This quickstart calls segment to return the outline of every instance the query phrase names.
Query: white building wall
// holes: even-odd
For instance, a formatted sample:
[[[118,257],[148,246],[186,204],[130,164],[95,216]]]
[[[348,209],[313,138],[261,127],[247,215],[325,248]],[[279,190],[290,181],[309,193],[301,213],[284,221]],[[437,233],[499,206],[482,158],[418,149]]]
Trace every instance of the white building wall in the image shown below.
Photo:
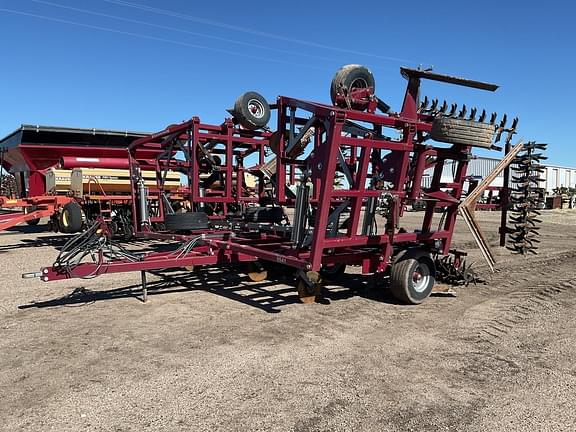
[[[553,189],[560,187],[576,187],[576,168],[553,166],[545,166],[545,171],[540,175],[543,179],[541,187],[545,188],[548,193],[552,193]],[[499,161],[498,159],[481,157],[470,161],[468,166],[467,175],[480,178],[484,178],[495,168]],[[453,182],[453,164],[447,163],[444,167],[442,175],[442,182]],[[425,174],[422,181],[422,186],[427,187],[430,185],[433,173],[433,169],[425,170]],[[490,185],[499,187],[503,185],[503,173],[500,173]],[[515,175],[514,169],[510,175]]]

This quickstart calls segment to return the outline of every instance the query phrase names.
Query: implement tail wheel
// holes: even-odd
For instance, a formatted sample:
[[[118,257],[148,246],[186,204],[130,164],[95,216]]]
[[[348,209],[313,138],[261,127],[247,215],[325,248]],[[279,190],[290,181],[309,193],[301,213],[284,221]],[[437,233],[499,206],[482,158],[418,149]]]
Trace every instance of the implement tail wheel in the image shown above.
[[[404,303],[409,304],[421,304],[431,293],[435,283],[435,267],[434,262],[428,253],[424,251],[409,251],[396,262],[392,265],[390,277],[390,288],[395,298]]]

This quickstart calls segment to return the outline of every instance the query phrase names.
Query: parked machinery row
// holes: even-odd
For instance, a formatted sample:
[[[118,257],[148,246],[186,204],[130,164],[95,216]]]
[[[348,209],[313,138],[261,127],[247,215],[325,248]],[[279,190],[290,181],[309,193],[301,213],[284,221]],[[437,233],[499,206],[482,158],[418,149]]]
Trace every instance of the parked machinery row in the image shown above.
[[[88,224],[100,217],[109,223],[117,234],[124,236],[130,232],[131,221],[130,188],[130,177],[126,155],[127,145],[137,138],[148,134],[132,132],[33,125],[24,125],[0,140],[0,163],[12,187],[4,187],[0,198],[0,231],[24,222],[35,226],[41,218],[48,217],[52,230],[72,233],[80,231]]]
[[[429,296],[438,275],[437,258],[448,255],[467,169],[474,147],[498,149],[494,143],[504,133],[515,134],[516,121],[507,129],[505,117],[499,123],[483,114],[457,112],[434,103],[432,107],[420,102],[420,86],[425,79],[495,92],[496,85],[420,70],[400,68],[408,83],[403,102],[397,112],[375,94],[375,78],[365,66],[347,65],[337,72],[330,86],[331,105],[280,96],[273,105],[252,91],[237,99],[231,117],[219,125],[204,124],[198,117],[133,141],[128,148],[133,223],[136,237],[164,239],[177,242],[174,251],[137,254],[118,246],[105,235],[109,230],[102,220],[64,247],[55,263],[36,274],[45,281],[129,271],[141,271],[144,288],[146,271],[191,266],[220,266],[249,262],[253,280],[266,278],[266,266],[273,263],[295,271],[299,296],[304,301],[313,301],[319,294],[322,277],[333,277],[344,272],[347,266],[360,266],[362,273],[389,279],[391,291],[401,301],[417,305]],[[405,229],[402,217],[406,208],[417,201],[426,205],[417,228]],[[186,177],[181,199],[175,204],[173,193],[166,185],[167,175],[175,171]],[[144,168],[156,171],[156,185],[152,189],[143,179]],[[427,169],[433,169],[432,181],[424,188],[421,177]],[[276,111],[277,125],[273,131],[267,127],[271,109]],[[449,163],[454,172],[449,182],[443,180],[442,171]]]

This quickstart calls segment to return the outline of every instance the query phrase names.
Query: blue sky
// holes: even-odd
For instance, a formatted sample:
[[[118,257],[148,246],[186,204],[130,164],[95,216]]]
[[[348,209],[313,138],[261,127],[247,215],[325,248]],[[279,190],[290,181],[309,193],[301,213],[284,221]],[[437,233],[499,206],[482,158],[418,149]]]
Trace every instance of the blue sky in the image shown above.
[[[272,102],[278,94],[328,102],[331,76],[342,64],[359,63],[369,66],[376,76],[377,95],[399,110],[405,86],[398,67],[434,66],[434,71],[497,83],[502,87],[494,93],[435,83],[424,83],[423,94],[519,117],[519,136],[549,143],[549,163],[576,166],[576,149],[571,128],[575,114],[576,94],[572,77],[576,64],[576,8],[568,1],[528,2],[516,5],[501,1],[467,2],[446,1],[374,2],[319,2],[295,0],[281,3],[261,0],[196,2],[177,0],[0,0],[0,86],[2,97],[0,136],[6,135],[22,123],[153,131],[197,115],[207,122],[219,123],[240,93],[256,89]]]

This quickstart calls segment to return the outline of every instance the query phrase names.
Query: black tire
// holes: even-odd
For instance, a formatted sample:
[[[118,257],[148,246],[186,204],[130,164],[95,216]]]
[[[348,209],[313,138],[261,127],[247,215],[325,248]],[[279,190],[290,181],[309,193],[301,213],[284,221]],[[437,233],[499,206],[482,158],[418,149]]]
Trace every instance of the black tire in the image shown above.
[[[59,223],[60,231],[64,233],[75,233],[81,231],[83,224],[83,219],[82,208],[78,203],[74,202],[70,202],[64,206],[62,211],[59,217]]]
[[[122,234],[122,239],[125,241],[129,241],[133,239],[134,235],[134,229],[131,223],[128,223],[123,225]]]
[[[166,230],[171,231],[182,231],[206,229],[209,227],[209,219],[206,213],[202,212],[189,212],[185,213],[173,213],[165,215],[165,222]]]
[[[37,219],[34,219],[26,221],[27,224],[31,226],[35,226],[39,224],[40,220],[40,218],[35,218]]]
[[[477,147],[490,148],[492,145],[495,132],[495,125],[477,122],[471,120],[455,118],[439,117],[434,120],[430,134],[431,138],[436,141],[459,145],[469,145]]]
[[[283,211],[281,207],[250,207],[245,210],[244,219],[246,222],[261,223],[279,223],[283,220],[284,216]]]
[[[246,92],[238,97],[234,105],[233,114],[236,119],[244,128],[253,130],[265,127],[270,119],[271,114],[269,105],[264,97],[258,93],[254,92]]]
[[[395,298],[404,303],[411,304],[421,304],[431,293],[435,283],[435,267],[434,262],[428,253],[421,251],[410,252],[409,251],[392,265],[390,276],[390,288]],[[416,281],[416,274],[421,278]]]
[[[426,209],[426,201],[422,200],[415,200],[412,204],[412,210],[415,211],[422,211]]]
[[[337,263],[339,264],[335,264],[327,266],[323,266],[320,270],[320,274],[323,279],[326,279],[331,281],[335,281],[345,273],[346,269],[346,264],[342,263]]]
[[[337,105],[337,96],[343,87],[348,94],[353,88],[366,88],[371,87],[374,95],[375,89],[375,80],[371,71],[365,66],[354,64],[346,65],[339,69],[334,76],[331,83],[330,94],[333,105]],[[353,103],[351,108],[358,109],[364,109],[363,105],[357,106]]]

